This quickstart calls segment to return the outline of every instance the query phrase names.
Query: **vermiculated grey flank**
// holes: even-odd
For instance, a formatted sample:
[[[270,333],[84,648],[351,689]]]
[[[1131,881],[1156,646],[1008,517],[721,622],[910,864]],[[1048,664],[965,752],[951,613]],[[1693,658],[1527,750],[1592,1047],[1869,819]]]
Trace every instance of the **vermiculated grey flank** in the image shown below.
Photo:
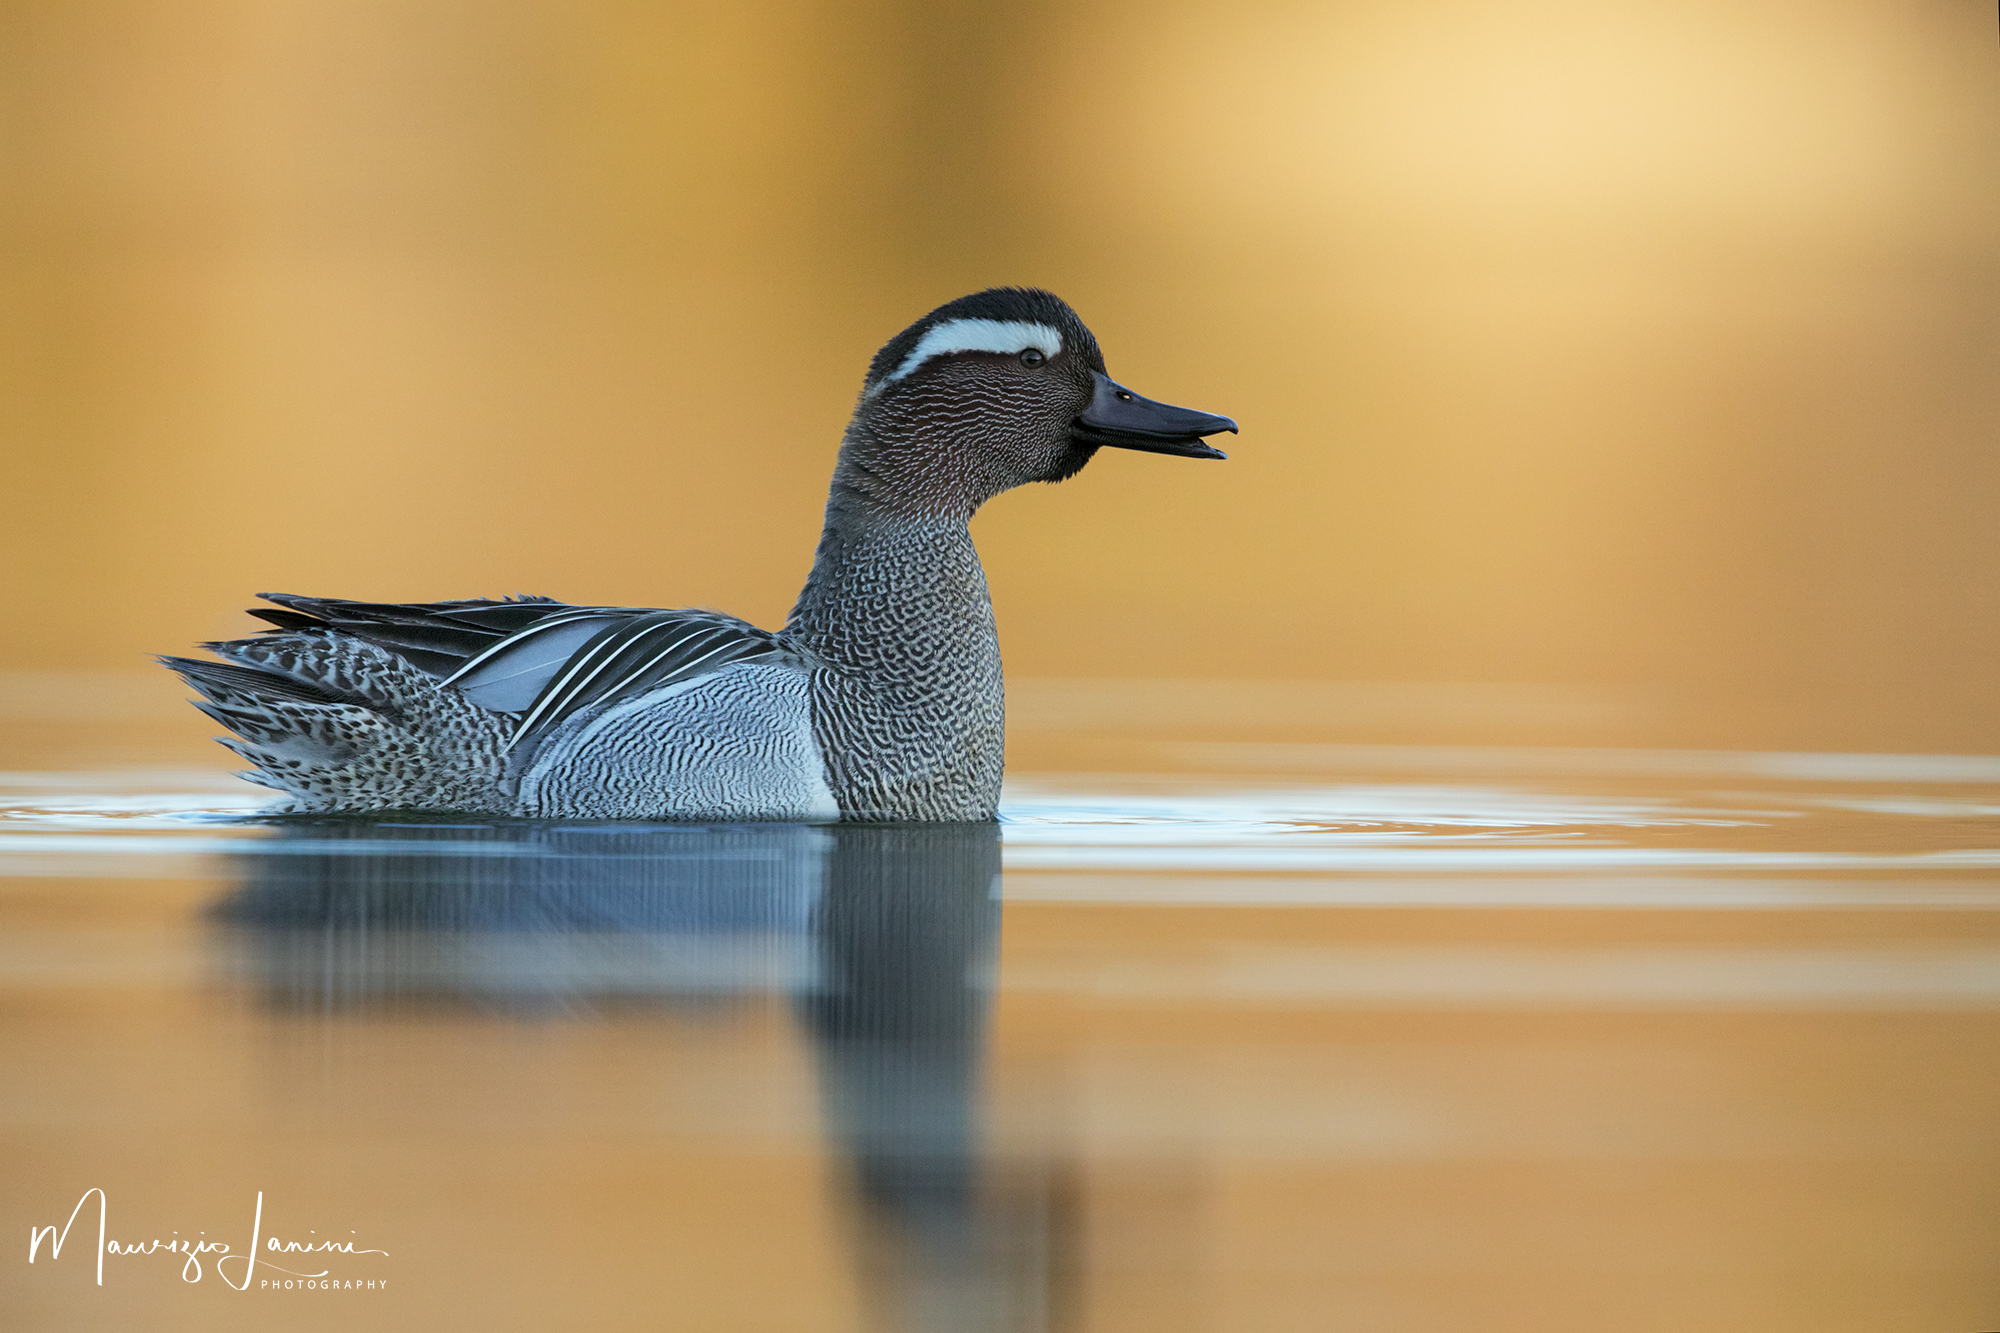
[[[875,354],[840,450],[815,563],[787,626],[775,634],[716,612],[570,605],[541,598],[396,604],[265,594],[278,608],[252,611],[274,626],[256,638],[206,645],[221,661],[161,658],[204,696],[198,706],[241,738],[223,742],[255,766],[244,777],[290,794],[295,811],[447,810],[523,816],[604,818],[975,821],[994,817],[1004,761],[1004,690],[990,597],[966,524],[984,501],[1027,482],[1066,480],[1106,446],[1200,458],[1222,458],[1201,436],[1236,428],[1232,420],[1145,400],[1109,379],[1095,338],[1068,306],[1046,291],[998,287],[945,304],[904,330]]]

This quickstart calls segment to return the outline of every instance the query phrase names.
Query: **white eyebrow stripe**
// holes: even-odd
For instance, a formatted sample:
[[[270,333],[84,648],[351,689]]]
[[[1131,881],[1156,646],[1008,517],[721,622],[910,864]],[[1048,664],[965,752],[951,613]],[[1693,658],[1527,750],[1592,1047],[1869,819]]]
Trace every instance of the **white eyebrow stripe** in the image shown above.
[[[928,330],[913,350],[896,369],[877,383],[876,388],[904,377],[932,357],[956,352],[975,351],[1009,354],[1036,348],[1052,358],[1062,350],[1062,338],[1057,330],[1042,323],[968,318],[941,323]]]

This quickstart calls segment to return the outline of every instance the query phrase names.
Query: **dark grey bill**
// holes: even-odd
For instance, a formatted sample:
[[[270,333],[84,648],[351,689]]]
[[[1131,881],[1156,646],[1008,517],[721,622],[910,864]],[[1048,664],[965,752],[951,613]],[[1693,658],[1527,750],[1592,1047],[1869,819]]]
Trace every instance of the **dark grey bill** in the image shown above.
[[[1072,434],[1083,443],[1198,458],[1221,459],[1227,455],[1203,442],[1202,435],[1237,431],[1237,424],[1230,418],[1156,402],[1133,393],[1101,373],[1094,373],[1095,390],[1092,402],[1077,420]]]

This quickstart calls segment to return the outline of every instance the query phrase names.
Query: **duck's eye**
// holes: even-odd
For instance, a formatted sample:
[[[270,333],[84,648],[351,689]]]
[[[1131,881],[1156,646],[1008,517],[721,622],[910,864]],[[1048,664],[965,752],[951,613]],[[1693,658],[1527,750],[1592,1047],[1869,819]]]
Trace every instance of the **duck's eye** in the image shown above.
[[[1045,355],[1039,349],[1029,348],[1020,353],[1020,360],[1023,365],[1030,368],[1037,367],[1044,363],[1046,359]]]

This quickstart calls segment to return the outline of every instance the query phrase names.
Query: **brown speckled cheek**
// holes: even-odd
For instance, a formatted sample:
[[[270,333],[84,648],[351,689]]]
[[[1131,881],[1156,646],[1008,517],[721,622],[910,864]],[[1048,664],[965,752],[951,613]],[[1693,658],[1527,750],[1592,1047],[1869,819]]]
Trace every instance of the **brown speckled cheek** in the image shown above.
[[[956,367],[924,388],[940,405],[932,420],[949,435],[950,447],[982,462],[983,499],[1028,482],[1040,480],[1063,463],[1071,447],[1070,425],[1088,398],[1075,384],[1058,373],[1029,374],[1010,364]]]

